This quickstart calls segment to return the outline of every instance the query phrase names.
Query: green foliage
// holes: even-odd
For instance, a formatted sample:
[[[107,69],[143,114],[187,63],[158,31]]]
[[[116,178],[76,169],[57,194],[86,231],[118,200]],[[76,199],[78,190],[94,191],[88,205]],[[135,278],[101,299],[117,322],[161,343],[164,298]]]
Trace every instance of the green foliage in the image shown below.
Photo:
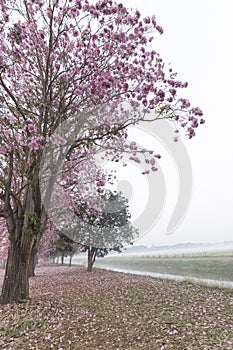
[[[134,239],[138,236],[138,230],[134,228],[130,222],[131,215],[129,211],[128,200],[120,193],[109,191],[102,195],[103,203],[102,213],[97,213],[96,211],[88,212],[85,209],[85,205],[81,205],[80,215],[93,226],[92,235],[94,235],[93,241],[98,242],[99,246],[94,246],[84,242],[82,251],[85,252],[91,249],[93,261],[92,261],[93,265],[96,257],[105,257],[111,250],[120,253],[124,245],[133,244]]]
[[[42,224],[41,220],[37,214],[38,213],[30,213],[28,212],[24,215],[28,217],[28,219],[29,227],[27,231],[29,234],[36,235],[40,233],[42,228]]]

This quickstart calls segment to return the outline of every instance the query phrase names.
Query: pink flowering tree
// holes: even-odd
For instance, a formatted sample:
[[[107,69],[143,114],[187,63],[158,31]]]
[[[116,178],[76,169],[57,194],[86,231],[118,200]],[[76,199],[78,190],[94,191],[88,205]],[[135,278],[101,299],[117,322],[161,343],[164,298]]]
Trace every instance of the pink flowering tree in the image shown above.
[[[197,107],[193,108],[188,100],[179,98],[177,92],[180,88],[184,88],[188,85],[177,80],[175,74],[171,71],[165,72],[162,60],[157,52],[147,50],[147,43],[152,40],[151,32],[162,34],[162,28],[158,25],[154,16],[143,19],[138,11],[129,10],[111,0],[101,0],[92,5],[86,0],[14,0],[0,0],[0,145],[1,170],[0,175],[0,216],[5,219],[10,241],[7,263],[1,298],[2,304],[27,299],[29,295],[29,285],[28,281],[30,260],[45,228],[48,217],[42,198],[39,180],[40,164],[45,147],[49,139],[54,145],[65,146],[67,141],[63,134],[56,132],[58,126],[75,117],[79,127],[79,132],[66,154],[64,169],[65,186],[68,196],[74,184],[79,190],[82,180],[74,178],[74,174],[87,173],[97,148],[104,147],[105,156],[117,161],[122,151],[132,152],[132,157],[138,161],[134,144],[127,145],[126,127],[137,123],[145,118],[145,113],[129,113],[116,107],[125,101],[135,108],[141,106],[144,111],[158,111],[154,119],[163,118],[175,120],[177,125],[183,128],[190,139],[194,136],[196,127],[203,122],[201,110]],[[54,179],[51,173],[50,184],[44,194],[45,202],[50,202]],[[93,173],[98,189],[108,177],[99,174],[97,169]],[[103,113],[96,113],[96,107],[103,109]]]

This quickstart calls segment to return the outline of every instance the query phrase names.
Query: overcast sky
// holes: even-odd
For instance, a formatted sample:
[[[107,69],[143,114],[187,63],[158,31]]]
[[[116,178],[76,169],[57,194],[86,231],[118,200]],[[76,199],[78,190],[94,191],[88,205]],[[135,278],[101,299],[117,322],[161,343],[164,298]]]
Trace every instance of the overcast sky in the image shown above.
[[[152,231],[139,240],[136,244],[151,244],[160,245],[184,242],[217,242],[225,240],[233,240],[233,136],[233,128],[232,95],[233,61],[232,38],[233,29],[231,1],[199,0],[121,0],[126,5],[136,7],[144,14],[155,14],[159,24],[165,29],[162,36],[156,35],[153,45],[154,49],[158,51],[167,63],[171,62],[172,66],[178,73],[178,78],[189,82],[189,86],[185,93],[185,97],[189,98],[193,104],[201,107],[205,113],[206,124],[197,130],[197,136],[191,140],[184,140],[192,163],[193,175],[193,193],[190,207],[181,225],[170,235],[166,235],[166,225],[169,219],[169,204],[174,202],[174,193],[167,193],[167,200],[162,217]],[[141,185],[136,188],[132,179],[132,193],[135,201]],[[174,179],[174,187],[178,188],[178,181]],[[172,181],[167,171],[168,183]],[[143,201],[137,201],[137,205],[143,205]]]

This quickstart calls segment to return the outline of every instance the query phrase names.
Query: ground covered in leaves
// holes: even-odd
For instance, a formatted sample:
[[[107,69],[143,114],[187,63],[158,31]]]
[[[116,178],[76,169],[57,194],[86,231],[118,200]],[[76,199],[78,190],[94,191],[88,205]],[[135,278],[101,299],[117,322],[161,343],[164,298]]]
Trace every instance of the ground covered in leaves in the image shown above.
[[[15,349],[29,350],[34,349],[45,350],[49,349],[60,350],[88,350],[92,349],[117,350],[160,350],[164,349],[187,350],[218,350],[233,350],[233,291],[207,287],[189,283],[155,279],[150,277],[125,274],[100,270],[96,270],[92,273],[87,273],[83,267],[61,267],[52,266],[36,268],[37,277],[30,279],[31,300],[23,304],[0,306],[0,349],[5,350]]]

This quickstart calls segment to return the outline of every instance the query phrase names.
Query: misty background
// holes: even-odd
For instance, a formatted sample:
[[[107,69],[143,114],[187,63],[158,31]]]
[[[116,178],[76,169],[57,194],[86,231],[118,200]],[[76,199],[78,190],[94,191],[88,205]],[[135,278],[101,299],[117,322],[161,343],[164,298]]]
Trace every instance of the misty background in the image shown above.
[[[183,95],[191,101],[192,105],[201,107],[204,113],[205,124],[197,129],[197,135],[190,141],[183,136],[182,140],[185,144],[191,160],[193,173],[193,183],[191,204],[180,226],[170,235],[166,235],[166,227],[176,202],[179,186],[176,170],[165,150],[161,150],[162,158],[160,162],[165,174],[167,190],[166,201],[162,216],[152,230],[137,241],[134,245],[166,245],[189,242],[220,242],[233,240],[233,173],[232,158],[233,140],[232,136],[233,128],[233,120],[231,107],[233,70],[232,66],[233,56],[231,41],[233,25],[231,17],[231,2],[224,0],[220,3],[219,1],[207,1],[163,0],[122,0],[123,4],[133,8],[137,7],[143,15],[155,15],[159,24],[164,28],[164,33],[161,37],[157,33],[151,47],[159,52],[166,63],[170,63],[174,71],[178,72],[178,78],[189,83],[188,88],[183,91]],[[143,210],[147,199],[146,188],[148,187],[143,176],[136,179],[129,173],[125,179],[130,185],[130,208],[134,217],[139,215]],[[151,139],[152,148],[157,147]],[[124,177],[120,174],[120,180],[124,181]]]

